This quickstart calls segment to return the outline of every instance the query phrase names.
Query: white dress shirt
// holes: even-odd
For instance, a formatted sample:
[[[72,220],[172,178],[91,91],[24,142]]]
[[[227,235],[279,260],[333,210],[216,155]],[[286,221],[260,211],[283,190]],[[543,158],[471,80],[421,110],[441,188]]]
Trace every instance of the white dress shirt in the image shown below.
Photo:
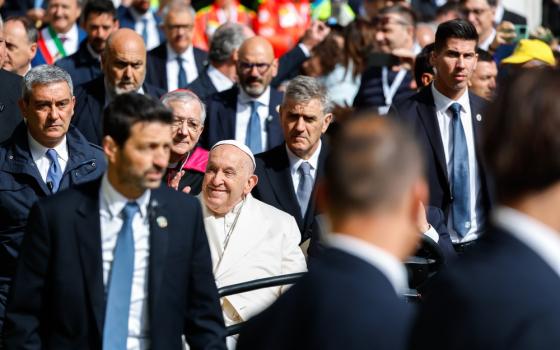
[[[492,218],[496,225],[504,229],[526,245],[538,255],[560,276],[560,232],[557,231],[541,222],[517,210],[504,206],[500,206],[494,210]]]
[[[28,131],[28,141],[30,152],[34,162],[35,163],[43,181],[46,183],[48,172],[51,165],[51,161],[45,153],[50,149],[37,142]],[[57,154],[57,159],[60,166],[63,175],[69,158],[68,152],[66,136],[64,136],[63,140],[56,146],[54,148]]]
[[[231,80],[225,75],[213,66],[209,65],[207,72],[207,74],[211,81],[214,86],[218,92],[224,91],[231,88],[234,84],[235,83]]]
[[[494,29],[492,29],[492,31],[491,35],[482,42],[479,43],[478,46],[480,48],[487,51],[492,43],[496,35],[496,30]]]
[[[259,102],[259,105],[257,109],[261,124],[261,131],[262,151],[267,151],[267,133],[266,124],[269,118],[270,91],[270,87],[267,87],[263,94],[257,98],[254,98],[245,93],[244,89],[240,88],[237,100],[236,115],[236,124],[235,139],[245,144],[245,141],[247,130],[251,115],[251,102],[255,100]]]
[[[150,10],[143,14],[141,14],[131,7],[129,7],[130,12],[135,22],[134,30],[141,36],[144,29],[144,24],[143,19],[147,20],[146,24],[147,26],[147,35],[146,50],[148,51],[156,47],[160,44],[160,40],[158,28],[158,24],[152,11]]]
[[[149,239],[150,234],[148,216],[148,205],[150,198],[151,190],[146,190],[136,201],[139,207],[139,214],[134,216],[132,223],[135,253],[128,326],[129,331],[127,345],[127,350],[141,350],[150,349],[148,307],[148,287]],[[103,177],[100,189],[100,219],[103,274],[103,281],[106,288],[109,280],[117,238],[123,224],[122,211],[129,200],[118,192],[110,183],[106,173]]]
[[[431,88],[436,108],[436,114],[444,150],[448,174],[452,174],[452,160],[450,156],[453,150],[452,112],[448,109],[455,101],[461,105],[461,121],[464,131],[468,150],[470,203],[471,220],[470,221],[471,225],[469,230],[464,237],[460,238],[452,227],[453,220],[452,211],[449,211],[448,220],[448,227],[453,242],[466,242],[478,238],[480,225],[478,219],[476,210],[477,206],[477,199],[480,193],[480,184],[474,139],[474,133],[471,114],[468,90],[466,90],[460,98],[456,101],[449,98],[440,93],[432,83]]]
[[[385,275],[395,290],[397,295],[402,296],[408,289],[408,280],[406,268],[402,262],[392,255],[381,249],[360,239],[344,234],[334,233],[326,234],[326,243],[330,246],[341,250],[347,253],[363,260],[375,267],[384,275]]]
[[[178,81],[179,65],[177,61],[177,56],[180,56],[183,60],[182,66],[186,73],[187,83],[190,83],[195,80],[198,76],[198,71],[197,69],[192,44],[186,51],[179,55],[170,47],[169,43],[166,43],[167,57],[166,67],[167,77],[168,91],[172,91],[178,89]]]
[[[73,54],[78,50],[79,44],[79,32],[78,27],[75,23],[67,33],[57,33],[59,39],[60,37],[67,57]],[[54,61],[55,61],[63,57],[60,53],[59,53],[55,43],[48,30],[48,26],[42,29],[41,34],[44,39],[47,49],[51,55]],[[64,38],[64,40],[61,39]]]
[[[298,187],[302,176],[300,171],[298,171],[302,163],[306,161],[310,164],[310,172],[314,182],[315,181],[317,172],[318,166],[319,157],[322,146],[321,140],[319,140],[319,145],[313,154],[308,160],[304,160],[295,155],[286,145],[286,149],[289,161],[290,166],[290,170],[292,181],[294,188],[294,193],[298,194],[297,193]]]

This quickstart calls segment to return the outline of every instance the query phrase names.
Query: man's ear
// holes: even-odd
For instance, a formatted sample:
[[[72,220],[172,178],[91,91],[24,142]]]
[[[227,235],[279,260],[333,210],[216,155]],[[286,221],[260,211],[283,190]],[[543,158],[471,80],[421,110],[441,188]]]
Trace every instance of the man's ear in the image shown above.
[[[118,148],[119,148],[117,144],[111,136],[108,135],[104,137],[102,142],[103,150],[110,164],[111,163],[116,163],[117,154]]]
[[[333,114],[331,113],[327,113],[324,117],[322,131],[322,133],[325,133],[327,130],[329,126],[332,122],[333,118]]]
[[[244,193],[247,194],[251,192],[253,188],[257,185],[258,181],[258,177],[256,174],[252,174],[249,178],[246,185]]]

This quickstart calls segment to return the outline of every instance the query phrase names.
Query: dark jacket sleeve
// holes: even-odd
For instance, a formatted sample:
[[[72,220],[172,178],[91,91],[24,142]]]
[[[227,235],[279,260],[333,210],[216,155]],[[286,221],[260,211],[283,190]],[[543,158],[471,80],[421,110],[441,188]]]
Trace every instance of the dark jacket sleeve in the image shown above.
[[[429,223],[437,232],[439,236],[438,244],[442,251],[447,261],[453,260],[457,255],[453,247],[450,235],[448,230],[444,213],[441,209],[433,206],[428,206],[427,211],[427,219]]]
[[[276,76],[271,82],[271,87],[277,88],[283,81],[288,80],[298,75],[300,68],[304,61],[308,58],[300,47],[297,44],[295,47],[282,56],[281,56],[279,60],[278,71]]]

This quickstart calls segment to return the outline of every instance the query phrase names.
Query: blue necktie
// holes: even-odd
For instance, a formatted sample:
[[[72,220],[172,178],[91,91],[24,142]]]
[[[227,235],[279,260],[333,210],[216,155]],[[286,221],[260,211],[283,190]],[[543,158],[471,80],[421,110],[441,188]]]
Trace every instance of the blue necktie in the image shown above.
[[[249,147],[254,154],[261,153],[262,151],[261,129],[261,125],[260,118],[258,114],[258,108],[259,102],[255,101],[251,101],[251,114],[249,122],[247,128],[245,144]]]
[[[185,69],[184,69],[182,64],[184,60],[181,56],[177,56],[177,63],[179,68],[178,79],[178,88],[183,89],[188,85],[186,73]]]
[[[46,154],[51,163],[49,167],[46,180],[48,186],[52,193],[56,193],[58,191],[61,179],[62,179],[62,172],[60,164],[59,164],[56,150],[52,149],[48,149]]]
[[[144,42],[147,47],[148,43],[148,19],[146,18],[142,18],[141,20],[143,25],[142,32],[142,37]]]
[[[125,350],[128,336],[128,324],[134,266],[134,258],[135,252],[132,225],[133,219],[139,208],[136,202],[128,202],[122,212],[123,224],[117,238],[116,246],[114,250],[114,257],[109,277],[105,318],[103,334],[103,349]]]
[[[304,218],[308,206],[312,191],[313,185],[313,178],[311,175],[311,166],[307,161],[303,161],[298,169],[300,175],[300,179],[297,191],[297,197],[301,212],[302,218]]]
[[[463,128],[460,117],[461,105],[458,103],[453,103],[450,107],[453,116],[452,121],[453,143],[452,164],[452,195],[453,199],[452,203],[453,227],[459,236],[463,237],[469,230],[471,225],[470,220],[471,216],[470,209],[469,166],[468,152],[465,134]]]

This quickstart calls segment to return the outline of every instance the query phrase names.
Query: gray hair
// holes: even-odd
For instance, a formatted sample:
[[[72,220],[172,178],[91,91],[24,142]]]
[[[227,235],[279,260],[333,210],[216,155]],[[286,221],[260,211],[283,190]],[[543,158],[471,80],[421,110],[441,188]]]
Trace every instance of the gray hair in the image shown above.
[[[307,76],[300,75],[289,81],[284,95],[282,104],[285,105],[288,100],[299,102],[308,102],[317,98],[320,101],[322,108],[324,114],[330,113],[332,109],[332,103],[330,99],[326,88],[318,79]]]
[[[202,123],[204,124],[206,117],[206,110],[205,105],[195,93],[189,90],[176,90],[169,92],[162,96],[161,100],[162,104],[168,108],[170,108],[169,102],[174,101],[179,101],[185,104],[193,102],[197,102],[200,106],[201,112],[199,117]]]
[[[22,97],[24,101],[28,102],[32,91],[33,86],[38,84],[42,85],[46,85],[59,82],[66,82],[68,85],[70,90],[70,94],[73,95],[73,84],[70,75],[63,69],[57,66],[44,64],[32,68],[23,78],[22,93]]]
[[[196,12],[190,4],[186,4],[184,0],[172,0],[169,2],[162,8],[161,13],[161,17],[162,19],[164,24],[165,24],[167,20],[167,16],[171,11],[176,12],[181,12],[188,11],[194,19]]]
[[[210,62],[215,62],[220,63],[225,62],[231,57],[235,50],[237,50],[247,38],[246,32],[242,24],[235,23],[225,23],[216,29],[212,37],[208,55]]]

